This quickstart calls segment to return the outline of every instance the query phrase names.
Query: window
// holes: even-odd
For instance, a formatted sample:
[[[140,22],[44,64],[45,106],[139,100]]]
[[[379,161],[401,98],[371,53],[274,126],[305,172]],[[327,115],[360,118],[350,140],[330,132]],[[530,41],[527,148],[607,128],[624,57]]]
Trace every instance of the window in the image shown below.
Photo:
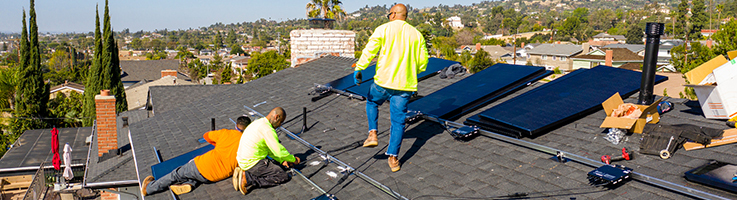
[[[552,60],[555,61],[557,57],[558,56],[552,56]]]
[[[547,58],[547,56],[545,55],[541,55],[541,59],[543,60],[546,60]]]
[[[566,61],[566,57],[561,56],[560,59],[560,61]]]

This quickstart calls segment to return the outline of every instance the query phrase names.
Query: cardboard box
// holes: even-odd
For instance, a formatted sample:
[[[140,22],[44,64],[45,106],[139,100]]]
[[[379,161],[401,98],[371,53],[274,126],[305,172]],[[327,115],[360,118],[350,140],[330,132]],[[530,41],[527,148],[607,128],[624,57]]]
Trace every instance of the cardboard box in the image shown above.
[[[722,55],[717,57],[684,74],[691,84],[684,86],[693,87],[698,99],[705,117],[712,119],[729,119],[737,116],[737,87],[734,86],[737,85],[737,58],[728,62]]]
[[[694,142],[687,142],[683,145],[686,150],[692,150],[705,148],[727,144],[733,143],[737,142],[737,129],[727,129],[729,130],[724,130],[722,137],[718,138],[714,138],[712,139],[710,144],[708,145],[704,145]]]
[[[607,116],[600,126],[602,128],[617,128],[626,129],[630,132],[635,133],[642,133],[643,130],[646,123],[654,124],[658,123],[660,117],[657,111],[657,105],[661,102],[663,98],[661,98],[650,105],[636,105],[642,112],[641,116],[637,119],[624,118],[620,117],[611,117],[611,113],[620,105],[624,103],[619,93],[616,93],[608,99],[602,103],[602,106],[605,111]]]
[[[730,60],[737,58],[737,50],[735,50],[727,52],[727,54]]]

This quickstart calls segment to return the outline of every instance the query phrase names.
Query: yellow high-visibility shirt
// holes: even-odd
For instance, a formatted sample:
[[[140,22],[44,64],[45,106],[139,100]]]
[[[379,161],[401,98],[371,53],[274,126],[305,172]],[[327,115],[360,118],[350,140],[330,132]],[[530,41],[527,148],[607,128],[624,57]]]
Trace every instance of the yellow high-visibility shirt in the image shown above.
[[[275,130],[266,118],[261,118],[254,121],[244,130],[240,139],[236,157],[239,167],[243,170],[248,170],[254,166],[259,161],[269,156],[280,164],[284,161],[293,162],[297,161],[293,155],[292,155],[279,143],[278,136]]]
[[[418,30],[403,20],[395,20],[378,26],[369,39],[364,49],[360,58],[356,64],[355,70],[362,70],[367,68],[373,58],[379,53],[379,57],[377,61],[376,73],[374,77],[374,82],[378,85],[385,88],[404,91],[417,91],[417,74],[425,71],[428,61],[428,54],[424,38]]]

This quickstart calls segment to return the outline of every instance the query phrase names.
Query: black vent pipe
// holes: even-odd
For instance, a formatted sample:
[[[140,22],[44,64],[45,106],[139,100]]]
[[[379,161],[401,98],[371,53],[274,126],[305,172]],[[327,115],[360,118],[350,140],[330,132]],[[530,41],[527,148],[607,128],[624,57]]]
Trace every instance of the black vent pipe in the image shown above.
[[[641,87],[639,95],[639,104],[644,105],[648,105],[652,103],[654,98],[653,95],[655,75],[660,40],[660,36],[663,35],[664,27],[664,23],[647,23],[645,32],[646,36],[646,45],[645,54],[642,72]]]

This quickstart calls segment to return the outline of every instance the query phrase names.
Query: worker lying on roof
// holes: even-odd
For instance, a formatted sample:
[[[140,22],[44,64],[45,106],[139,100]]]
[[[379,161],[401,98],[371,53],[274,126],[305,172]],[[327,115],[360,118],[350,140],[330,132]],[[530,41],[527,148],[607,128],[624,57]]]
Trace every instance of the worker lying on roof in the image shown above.
[[[254,187],[268,187],[275,186],[290,180],[290,177],[282,166],[287,168],[300,163],[300,159],[289,153],[279,141],[275,128],[280,127],[286,117],[285,111],[280,107],[276,107],[264,118],[258,119],[245,129],[241,138],[236,158],[238,163],[239,167],[234,170],[233,183],[235,189],[245,195],[249,186]]]
[[[225,129],[210,131],[203,135],[204,140],[216,147],[202,155],[196,157],[186,164],[175,169],[170,173],[155,181],[153,176],[149,176],[144,179],[142,189],[142,193],[144,196],[166,190],[167,186],[173,192],[178,195],[190,192],[193,188],[202,183],[213,183],[227,178],[233,175],[233,169],[237,168],[236,155],[236,151],[238,150],[239,140],[242,134],[241,130],[244,130],[251,122],[250,118],[243,116],[237,118],[236,127],[237,130]]]

